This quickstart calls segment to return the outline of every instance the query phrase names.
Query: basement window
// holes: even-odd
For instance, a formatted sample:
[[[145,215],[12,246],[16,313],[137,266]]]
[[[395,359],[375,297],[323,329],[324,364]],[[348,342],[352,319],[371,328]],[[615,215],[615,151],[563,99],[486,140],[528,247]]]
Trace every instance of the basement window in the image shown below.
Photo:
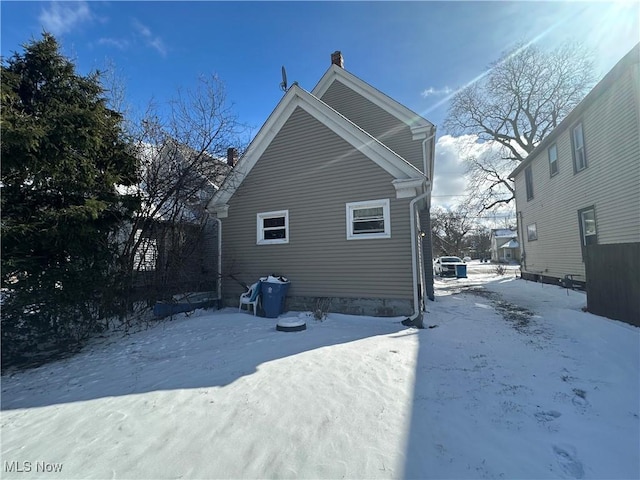
[[[261,245],[268,244],[284,244],[289,243],[289,231],[288,210],[265,212],[257,214],[257,244]]]
[[[390,219],[390,206],[389,199],[346,203],[347,240],[360,239],[370,239],[391,238]]]

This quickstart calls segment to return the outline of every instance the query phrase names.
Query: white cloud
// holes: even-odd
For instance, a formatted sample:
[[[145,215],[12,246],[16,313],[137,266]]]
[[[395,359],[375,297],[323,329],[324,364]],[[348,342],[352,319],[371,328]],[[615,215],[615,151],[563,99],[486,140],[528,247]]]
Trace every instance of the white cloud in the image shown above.
[[[92,21],[93,17],[88,4],[85,0],[78,2],[54,2],[50,3],[48,8],[42,9],[38,18],[45,30],[55,35],[60,35],[72,30],[81,23]]]
[[[167,50],[161,37],[155,36],[152,32],[148,27],[137,20],[134,20],[133,24],[136,29],[138,33],[144,40],[147,45],[153,48],[157,51],[163,56],[166,56]]]
[[[494,142],[488,142],[478,143],[477,135],[464,135],[457,137],[449,135],[444,135],[438,139],[436,146],[436,155],[434,169],[434,181],[432,195],[434,205],[449,206],[454,206],[462,202],[466,193],[467,182],[465,158],[472,157],[481,158],[486,155],[494,155],[500,146]]]
[[[448,135],[444,135],[438,139],[435,150],[434,177],[432,196],[434,206],[454,206],[461,202],[465,193],[466,184],[463,148],[475,140],[469,136],[461,137],[455,137]]]
[[[430,87],[422,91],[421,94],[422,97],[426,98],[430,96],[444,96],[449,95],[455,91],[447,86],[444,86],[446,87],[440,89],[436,89],[432,87]]]
[[[465,158],[471,157],[491,159],[495,158],[500,149],[500,145],[496,142],[488,141],[479,143],[476,135],[465,135],[457,137],[449,135],[444,135],[437,140],[432,197],[432,206],[452,209],[469,200],[466,191],[469,182],[466,172]],[[513,216],[513,205],[494,209],[490,212],[484,212],[479,220],[482,224],[491,228],[507,225],[505,218],[512,223],[516,222]]]
[[[97,41],[99,45],[103,45],[112,46],[117,48],[121,50],[124,50],[128,48],[130,44],[129,40],[124,39],[106,38],[101,38]]]

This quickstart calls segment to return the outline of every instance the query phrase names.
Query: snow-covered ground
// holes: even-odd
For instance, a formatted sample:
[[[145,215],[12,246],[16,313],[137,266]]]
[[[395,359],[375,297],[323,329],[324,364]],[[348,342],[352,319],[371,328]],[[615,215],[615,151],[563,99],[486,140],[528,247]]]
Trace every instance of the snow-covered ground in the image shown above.
[[[580,311],[586,302],[584,294],[516,279],[511,272],[503,277],[475,272],[470,265],[469,279],[436,279],[437,302],[429,302],[424,331],[403,327],[400,320],[330,314],[323,323],[308,318],[306,332],[276,332],[274,321],[229,309],[182,315],[135,334],[100,339],[75,357],[2,377],[2,478],[379,478],[640,478],[640,329]]]

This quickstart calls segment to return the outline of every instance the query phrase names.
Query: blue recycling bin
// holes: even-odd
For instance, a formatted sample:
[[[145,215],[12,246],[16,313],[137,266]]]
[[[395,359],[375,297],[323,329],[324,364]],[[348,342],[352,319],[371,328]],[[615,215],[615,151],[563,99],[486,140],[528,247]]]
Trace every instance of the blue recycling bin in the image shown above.
[[[465,264],[456,264],[455,267],[456,278],[467,278],[467,265]]]
[[[269,277],[265,280],[261,279],[261,302],[266,318],[277,318],[280,314],[284,313],[285,298],[291,283],[285,279],[281,280],[273,277]]]

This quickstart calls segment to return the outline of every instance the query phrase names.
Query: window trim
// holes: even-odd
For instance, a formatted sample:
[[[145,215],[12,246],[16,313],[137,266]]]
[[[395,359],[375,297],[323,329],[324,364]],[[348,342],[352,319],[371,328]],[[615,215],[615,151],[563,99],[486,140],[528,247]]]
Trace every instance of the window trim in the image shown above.
[[[525,186],[527,201],[534,199],[533,177],[532,167],[530,163],[524,170],[525,180]]]
[[[547,151],[549,163],[550,178],[554,177],[555,176],[559,173],[558,152],[557,146],[556,142],[548,147]],[[551,154],[552,148],[555,153],[555,160],[552,161],[551,156]],[[555,165],[555,173],[553,170],[553,165]]]
[[[290,239],[289,232],[289,210],[281,210],[277,211],[273,211],[257,213],[256,218],[257,235],[256,242],[259,245],[282,244],[288,244]],[[263,220],[270,218],[278,218],[283,216],[285,221],[284,227],[278,227],[277,229],[285,228],[285,238],[271,239],[265,239],[264,234],[265,230]],[[272,230],[276,229],[274,226]]]
[[[595,229],[595,233],[591,235],[588,235],[588,237],[595,237],[595,242],[588,244],[598,244],[598,232],[596,210],[594,205],[592,205],[578,210],[578,218],[580,237],[580,241],[583,259],[586,253],[587,242],[586,241],[587,235],[585,235],[584,220],[584,214],[588,212],[593,212],[593,216]]]
[[[528,242],[536,241],[538,240],[537,229],[537,224],[535,221],[534,223],[527,225],[526,229],[527,231],[527,238]]]
[[[570,130],[570,134],[572,151],[574,174],[575,174],[588,168],[588,164],[586,152],[586,144],[584,130],[584,125],[582,121],[579,121],[572,126]],[[578,151],[576,147],[575,134],[578,128],[580,129],[582,141],[581,149],[584,161],[584,165],[582,168],[578,168],[577,161],[577,156]]]
[[[346,240],[352,240],[377,239],[387,238],[391,238],[390,199],[377,199],[379,200],[374,200],[346,203]],[[353,214],[355,210],[370,208],[377,208],[382,206],[383,210],[384,232],[372,233],[354,233],[353,228]]]
[[[152,272],[157,271],[159,255],[158,243],[157,238],[149,236],[144,236],[138,246],[134,253],[134,268],[140,272]],[[134,238],[137,244],[142,234],[142,229],[137,229]]]

